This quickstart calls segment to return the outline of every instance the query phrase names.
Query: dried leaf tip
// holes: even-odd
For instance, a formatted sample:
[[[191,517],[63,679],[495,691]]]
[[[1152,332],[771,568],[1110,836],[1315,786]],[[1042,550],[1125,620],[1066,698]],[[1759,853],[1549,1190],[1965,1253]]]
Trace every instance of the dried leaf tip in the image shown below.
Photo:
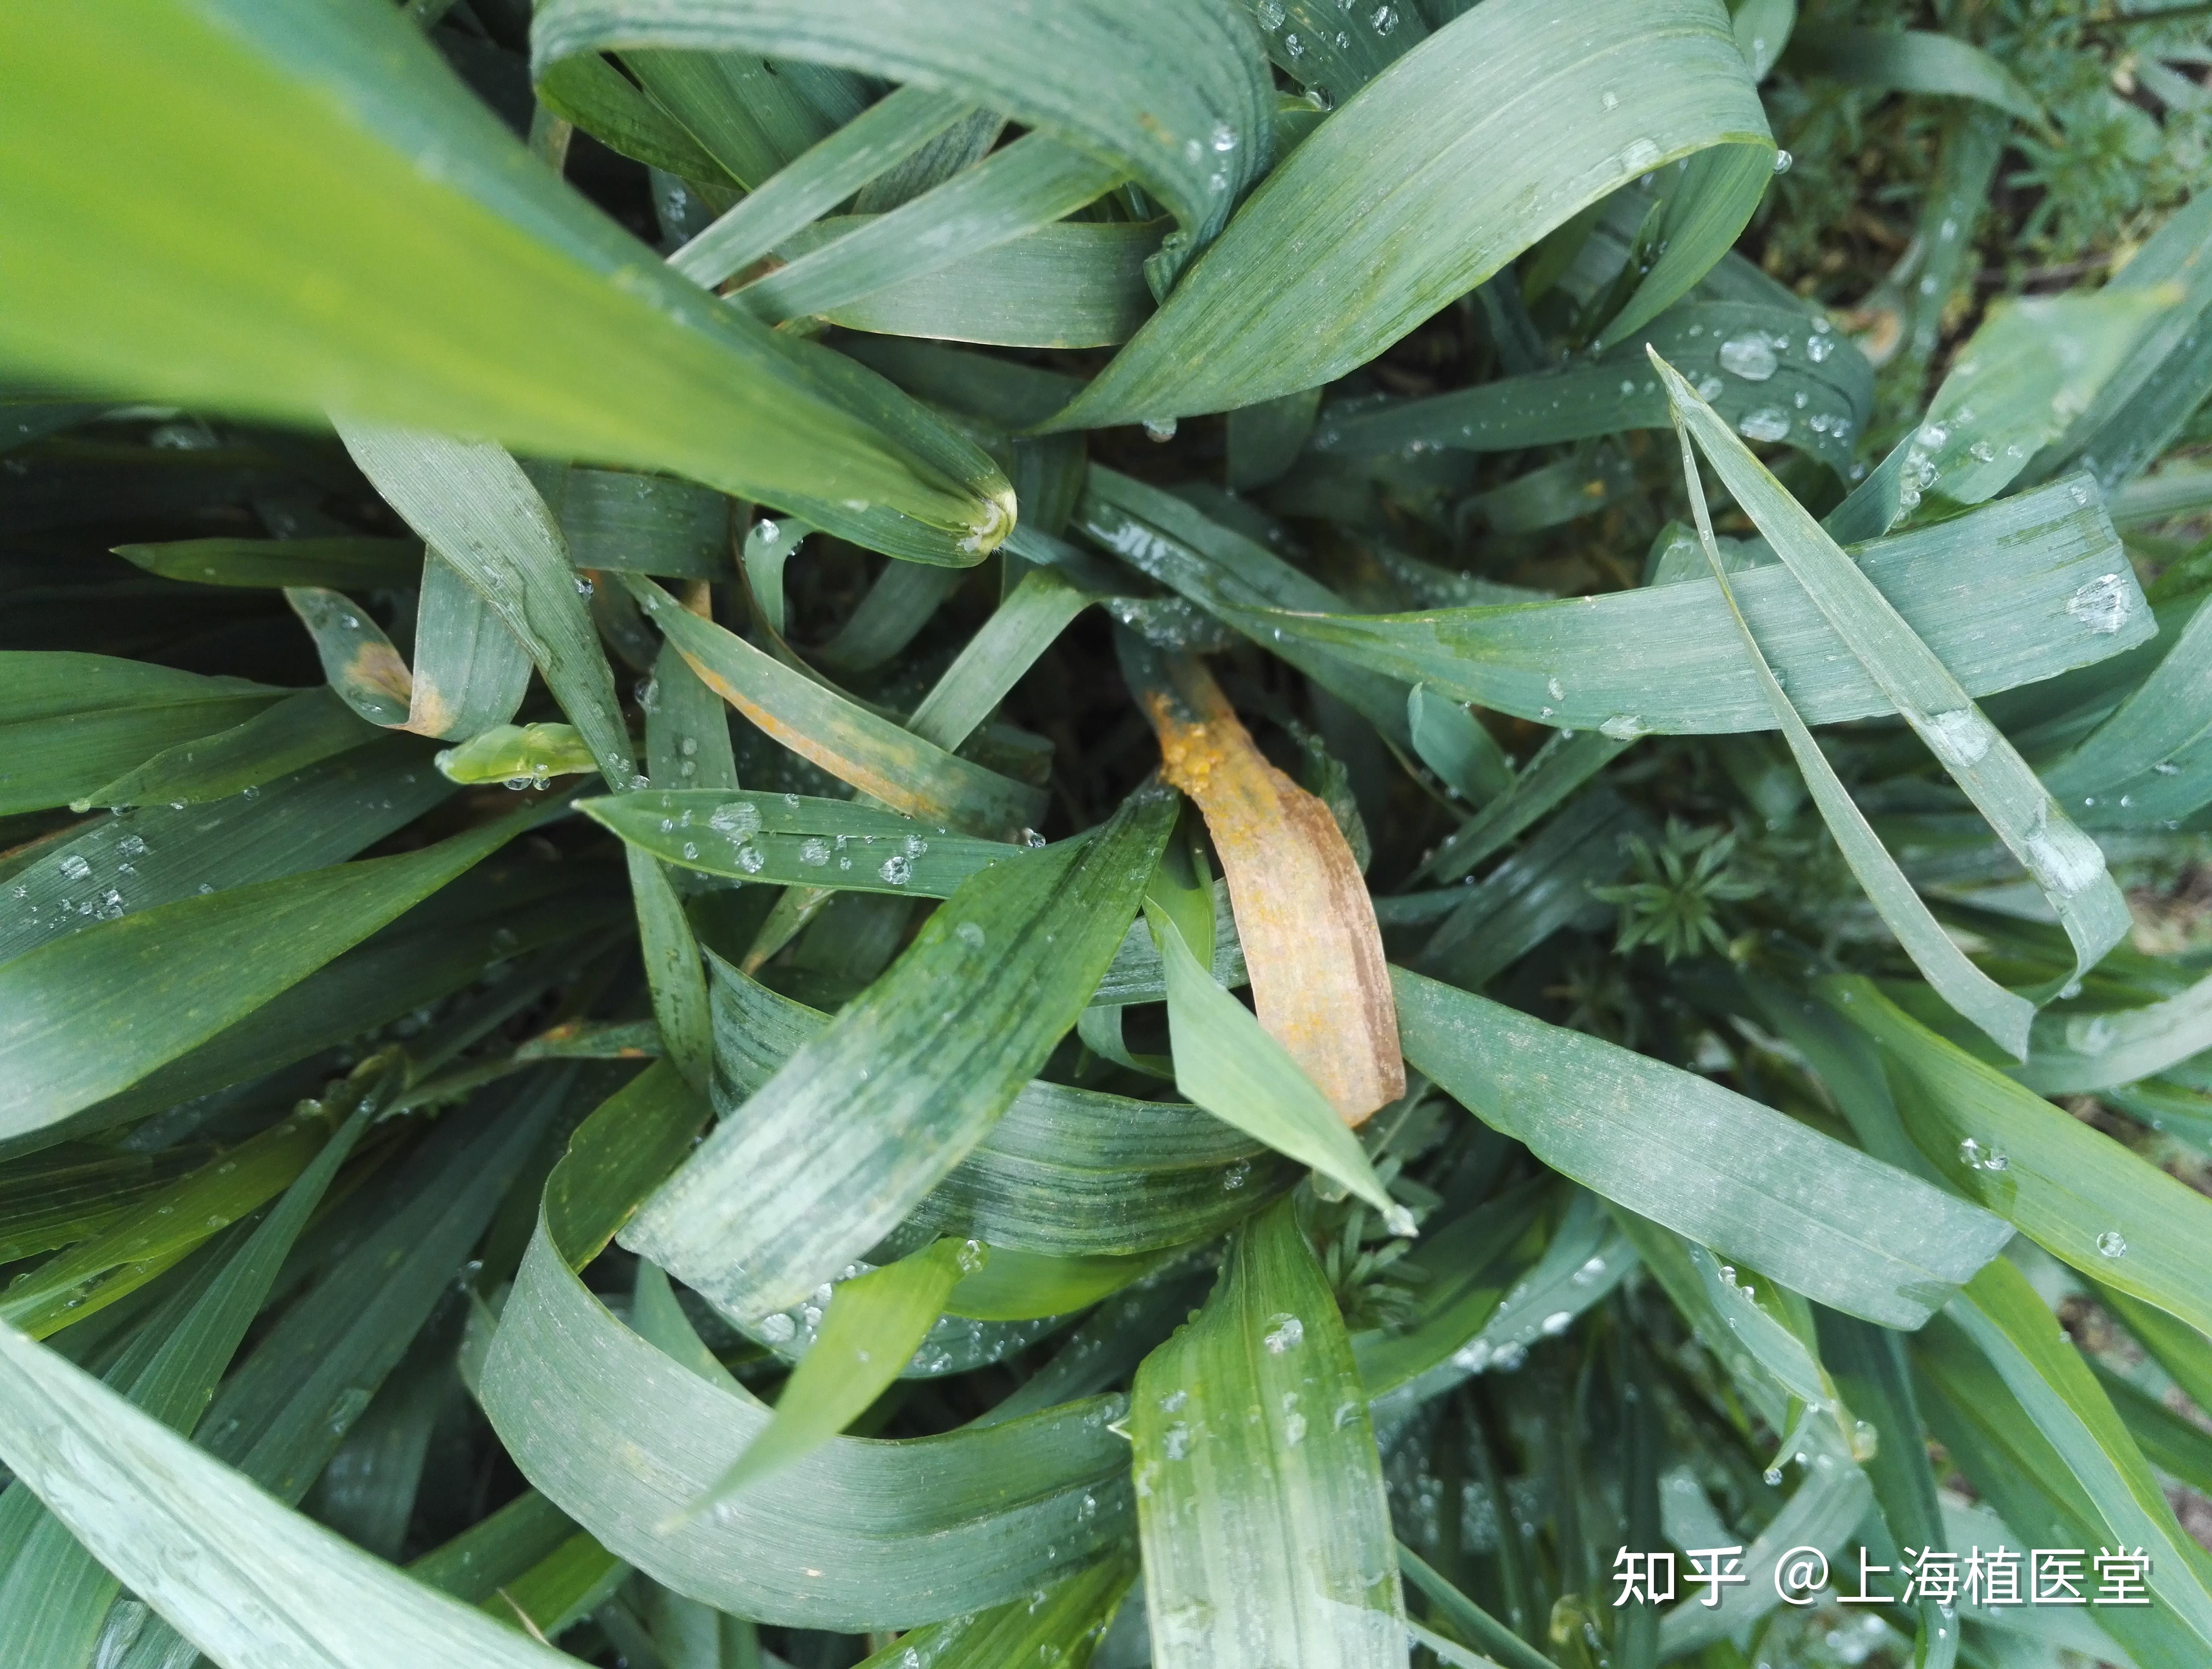
[[[1163,777],[1198,805],[1219,857],[1250,975],[1257,1018],[1316,1083],[1347,1123],[1356,1126],[1405,1091],[1395,1004],[1372,904],[1352,851],[1325,804],[1268,762],[1209,673],[1194,657],[1153,657],[1154,679],[1139,691],[1162,746]]]

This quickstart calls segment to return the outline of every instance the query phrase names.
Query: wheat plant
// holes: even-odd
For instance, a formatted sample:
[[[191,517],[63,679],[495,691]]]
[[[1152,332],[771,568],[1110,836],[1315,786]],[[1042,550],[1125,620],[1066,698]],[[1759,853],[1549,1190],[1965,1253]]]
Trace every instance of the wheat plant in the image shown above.
[[[2106,0],[0,0],[0,1665],[8,1669],[646,1669],[2043,1668],[2212,1663],[2212,934],[2203,931],[2212,775],[2212,21],[2201,4]]]

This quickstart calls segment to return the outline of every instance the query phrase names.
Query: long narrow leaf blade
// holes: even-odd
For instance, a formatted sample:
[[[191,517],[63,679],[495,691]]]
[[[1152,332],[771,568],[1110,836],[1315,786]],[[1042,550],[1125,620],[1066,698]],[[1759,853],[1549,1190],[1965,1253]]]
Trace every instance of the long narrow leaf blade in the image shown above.
[[[1342,1320],[1288,1201],[1248,1223],[1238,1234],[1219,1285],[1205,1309],[1140,1366],[1133,1391],[1132,1440],[1154,1661],[1162,1669],[1265,1669],[1291,1662],[1319,1669],[1386,1669],[1407,1663],[1402,1600],[1379,1459]]]

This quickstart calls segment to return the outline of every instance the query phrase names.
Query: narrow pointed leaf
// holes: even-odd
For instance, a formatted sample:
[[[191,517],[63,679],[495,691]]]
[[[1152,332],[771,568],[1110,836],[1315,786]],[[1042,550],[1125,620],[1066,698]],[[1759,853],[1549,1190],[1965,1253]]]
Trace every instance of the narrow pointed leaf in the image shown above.
[[[572,1660],[418,1583],[289,1509],[70,1364],[9,1330],[0,1329],[0,1455],[104,1564],[191,1640],[233,1669],[396,1669],[431,1660],[466,1661],[492,1669],[547,1669]]]
[[[741,49],[844,67],[972,100],[1128,171],[1177,216],[1188,242],[1177,264],[1218,232],[1242,191],[1270,162],[1273,92],[1255,33],[1240,9],[1220,0],[1194,6],[1149,4],[1135,14],[1107,0],[1082,0],[1044,14],[1009,14],[988,31],[956,0],[839,0],[827,4],[776,0],[641,5],[632,0],[551,0],[532,29],[536,73],[581,53],[643,46],[694,51]]]
[[[1547,1163],[1601,1195],[1753,1266],[1807,1296],[1887,1326],[1914,1328],[2004,1245],[2008,1224],[1707,1080],[1398,969],[1393,971],[1408,1061],[1494,1127],[1521,1140]],[[1732,1156],[1725,1168],[1711,1164],[1714,1154]]]
[[[1981,973],[1942,927],[1880,841],[1773,674],[1738,602],[1716,543],[1687,431],[1678,428],[1686,482],[1701,539],[1716,582],[1773,713],[1823,819],[1869,899],[1933,989],[2017,1059],[2026,1058],[2034,1005]]]
[[[520,706],[532,675],[532,654],[483,592],[465,577],[462,570],[434,549],[426,553],[420,581],[407,729],[422,735],[463,739],[508,723]]]
[[[36,1339],[95,1314],[289,1187],[328,1144],[334,1128],[325,1108],[310,1102],[306,1108],[155,1193],[103,1232],[58,1254],[7,1290],[0,1303],[0,1320]]]
[[[799,797],[794,805],[783,794],[720,792],[698,789],[670,792],[651,790],[580,802],[580,808],[633,845],[665,862],[736,880],[940,898],[948,896],[978,871],[1016,849],[1009,843],[940,832],[896,813],[855,802]]]
[[[1054,426],[1099,426],[1237,408],[1326,382],[1376,355],[1595,200],[1653,169],[1718,145],[1771,147],[1757,97],[1720,8],[1695,0],[1594,0],[1567,13],[1533,0],[1480,6],[1406,53],[1350,98],[1269,176],[1164,305]],[[1703,232],[1632,306],[1623,328],[1632,330],[1689,287],[1744,224],[1765,182],[1756,172],[1742,176]],[[1601,84],[1614,102],[1590,96]]]
[[[888,806],[935,825],[953,824],[996,839],[1011,834],[1042,814],[1041,794],[957,756],[829,689],[720,627],[690,614],[647,582],[626,580],[647,612],[702,681],[771,737]]]
[[[1392,1199],[1335,1105],[1279,1042],[1199,963],[1169,911],[1149,905],[1146,915],[1165,963],[1170,1031],[1177,1089],[1198,1105],[1279,1152],[1316,1170],[1393,1217],[1403,1211]]]
[[[1658,364],[1679,415],[1741,505],[1875,683],[1929,747],[2037,883],[2075,943],[2077,974],[2092,966],[2130,931],[2126,906],[2096,843],[2076,827],[2007,740],[1976,708],[1965,686],[1869,578],[1784,489],[1675,371]],[[2109,637],[2139,608],[2126,572],[2101,577],[2067,605]]]
[[[962,1260],[981,1255],[963,1251],[963,1243],[946,1239],[839,1286],[817,1338],[786,1382],[771,1423],[754,1438],[734,1465],[688,1508],[686,1515],[703,1512],[795,1461],[849,1424],[893,1382],[935,1322],[964,1271]]]
[[[2075,1347],[2051,1323],[2050,1313],[2019,1271],[2002,1259],[1990,1265],[1946,1310],[1946,1320],[1984,1356],[2028,1419],[2057,1449],[2073,1480],[2122,1547],[2144,1549],[2154,1555],[2148,1581],[2160,1605],[2204,1648],[2212,1644],[2212,1594],[2203,1551],[2190,1545],[2139,1450]]]
[[[2031,123],[2044,119],[2036,99],[1996,59],[1966,40],[1933,31],[1808,26],[1791,33],[1786,57],[1787,66],[1800,75],[1832,79],[1881,90],[1973,98]]]
[[[445,799],[450,789],[426,763],[420,743],[386,741],[267,783],[257,792],[179,809],[167,804],[143,806],[95,820],[70,838],[56,841],[13,877],[14,919],[0,928],[0,963],[66,937],[181,900],[292,875],[354,856]]]
[[[1644,355],[1647,344],[1692,376],[1719,412],[1734,423],[1749,421],[1846,476],[1873,408],[1873,370],[1850,341],[1796,306],[1756,301],[1684,300],[1595,359],[1484,382],[1445,394],[1364,404],[1352,402],[1323,413],[1313,440],[1316,452],[1348,459],[1387,457],[1408,446],[1495,452],[1670,426],[1667,395]],[[1492,499],[1493,525],[1512,500]],[[1585,496],[1570,507],[1579,511],[1600,507]],[[1563,465],[1587,482],[1587,464]],[[1497,491],[1514,495],[1519,481]]]
[[[2030,466],[2038,476],[2079,464],[2109,491],[2143,471],[2172,441],[2212,389],[2212,338],[2203,327],[2212,304],[2212,195],[2199,191],[2145,243],[2138,255],[2108,282],[2104,294],[2178,288],[2180,295],[2135,341],[2124,361],[2066,429]]]
[[[1310,655],[1334,655],[1348,670],[1431,686],[1455,699],[1577,732],[1601,731],[1591,747],[1655,732],[1698,734],[1771,728],[1774,718],[1737,635],[1710,629],[1723,610],[1715,581],[1705,577],[1595,597],[1389,615],[1357,615],[1338,601],[1262,603],[1243,628],[1265,641],[1272,628]],[[1855,549],[1865,580],[1968,692],[1985,695],[2114,656],[2148,640],[2156,629],[2118,543],[2087,484],[2075,482],[2014,496],[1953,520]],[[1763,650],[1807,724],[1819,725],[1895,712],[1881,683],[1786,568],[1771,563],[1730,574],[1731,586]]]
[[[1947,1181],[2008,1221],[2053,1255],[2099,1280],[2168,1311],[2202,1330],[2212,1328],[2212,1280],[2197,1250],[2212,1230],[2212,1203],[2130,1150],[1911,1019],[1864,980],[1841,976],[1822,983],[1820,995],[1879,1045],[1906,1130]]]
[[[43,946],[0,968],[0,1138],[43,1128],[123,1089],[252,1012],[488,856],[544,814],[527,810],[407,854],[345,864],[167,904]]]
[[[830,313],[894,282],[923,276],[962,258],[999,246],[1061,218],[1109,191],[1120,179],[1115,169],[1043,137],[1032,134],[896,210],[866,221],[734,293],[735,302],[770,324],[798,315]]]
[[[177,580],[220,586],[267,587],[315,586],[337,590],[406,587],[416,574],[419,549],[412,540],[343,536],[288,539],[211,538],[117,546],[114,553],[149,573]]]
[[[711,1071],[712,1041],[704,974],[697,944],[678,896],[661,865],[648,853],[633,846],[625,851],[639,929],[639,938],[662,1046],[670,1060],[695,1088],[704,1090]]]
[[[997,1669],[997,1666],[1035,1663],[1059,1669],[1085,1669],[1129,1587],[1134,1570],[1127,1557],[1109,1557],[1040,1593],[979,1614],[952,1618],[914,1630],[864,1661],[858,1669]]]
[[[172,1328],[151,1339],[137,1372],[109,1381],[137,1406],[179,1433],[191,1431],[280,1272],[280,1266],[363,1131],[398,1080],[388,1062],[335,1093],[353,1103],[352,1110],[273,1208]],[[48,1518],[29,1535],[0,1583],[0,1648],[24,1663],[78,1661],[89,1654],[119,1585],[57,1521]]]
[[[382,495],[492,610],[538,667],[611,782],[623,783],[636,772],[635,751],[619,710],[612,677],[573,574],[557,522],[520,466],[497,446],[345,421],[339,428],[349,452]],[[450,735],[473,705],[459,690],[431,690],[411,723],[432,734]],[[496,681],[507,676],[495,665],[468,671]]]
[[[85,803],[110,808],[163,804],[192,804],[222,799],[247,787],[260,786],[375,740],[376,731],[359,720],[334,693],[326,689],[298,692],[232,728],[167,747],[116,779],[91,791]]]
[[[1211,1237],[1290,1186],[1297,1174],[1242,1132],[1188,1103],[1140,1101],[1033,1078],[974,1150],[921,1201],[910,1222],[917,1227],[986,1241],[1002,1260],[1024,1251],[1063,1258],[1140,1255]],[[743,1118],[743,1099],[765,1083],[801,1046],[827,1028],[831,1018],[774,992],[720,959],[709,956],[717,1070],[712,1096],[724,1115]]]
[[[1013,853],[972,878],[939,908],[892,968],[797,1053],[653,1198],[624,1230],[624,1241],[743,1320],[790,1306],[878,1241],[969,1152],[1036,1071],[1090,996],[1132,915],[1174,816],[1173,797],[1142,790],[1088,843]]]
[[[232,677],[212,677],[137,661],[76,652],[0,651],[0,815],[69,804],[172,746],[221,733],[252,718],[290,693]]]
[[[916,152],[969,112],[972,106],[919,85],[896,89],[778,172],[670,257],[671,267],[703,286],[718,286],[853,195],[861,186]]]
[[[1921,422],[1823,523],[1833,538],[1846,542],[1874,537],[1911,516],[1929,493],[1960,506],[1983,503],[2003,490],[2112,378],[2147,325],[2166,309],[2170,298],[2159,292],[2107,289],[2094,295],[2024,299],[1996,305],[1961,349]]]

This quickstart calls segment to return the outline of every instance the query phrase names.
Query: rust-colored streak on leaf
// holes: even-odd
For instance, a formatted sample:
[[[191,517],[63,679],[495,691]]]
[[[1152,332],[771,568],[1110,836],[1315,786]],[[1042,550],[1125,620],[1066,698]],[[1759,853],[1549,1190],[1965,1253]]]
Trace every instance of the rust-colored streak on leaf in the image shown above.
[[[788,725],[743,693],[703,662],[678,649],[685,662],[708,687],[775,740],[891,809],[910,816],[941,822],[950,816],[949,809],[928,796],[916,792],[911,786],[874,769],[835,745],[835,738],[818,737]]]
[[[1220,857],[1261,1023],[1305,1069],[1348,1122],[1356,1126],[1405,1090],[1393,994],[1372,904],[1353,855],[1326,806],[1267,761],[1211,677],[1194,658],[1176,655],[1164,662],[1173,689],[1146,691],[1144,701],[1161,743],[1164,777],[1197,804]]]
[[[408,719],[398,728],[435,739],[445,737],[455,724],[455,715],[443,692],[427,677],[416,677],[413,682]]]

